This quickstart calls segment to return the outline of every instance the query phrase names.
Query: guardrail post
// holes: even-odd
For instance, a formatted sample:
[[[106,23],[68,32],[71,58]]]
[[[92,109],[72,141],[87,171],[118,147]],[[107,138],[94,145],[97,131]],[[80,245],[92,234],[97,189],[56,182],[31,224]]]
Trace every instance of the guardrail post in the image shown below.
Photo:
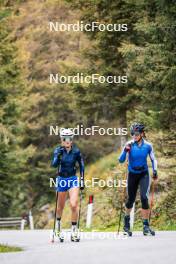
[[[91,227],[92,220],[93,208],[93,195],[90,195],[89,197],[89,201],[87,211],[87,212],[86,227],[89,228]]]
[[[25,225],[26,221],[27,220],[23,219],[21,221],[21,230],[24,230]]]
[[[29,221],[30,229],[33,230],[34,228],[33,218],[31,210],[29,212]]]

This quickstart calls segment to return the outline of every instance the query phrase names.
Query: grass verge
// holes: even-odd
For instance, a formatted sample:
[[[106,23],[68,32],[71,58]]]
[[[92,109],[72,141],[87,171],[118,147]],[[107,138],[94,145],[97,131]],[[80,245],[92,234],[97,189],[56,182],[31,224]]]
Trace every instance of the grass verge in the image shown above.
[[[22,248],[14,246],[10,246],[5,244],[0,244],[0,253],[15,252],[22,251]]]

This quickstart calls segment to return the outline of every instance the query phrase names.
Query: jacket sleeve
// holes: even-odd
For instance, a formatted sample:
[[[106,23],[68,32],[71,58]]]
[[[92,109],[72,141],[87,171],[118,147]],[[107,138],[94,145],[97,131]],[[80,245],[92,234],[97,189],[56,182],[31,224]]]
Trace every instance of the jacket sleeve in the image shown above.
[[[84,162],[81,152],[79,151],[77,155],[77,160],[79,164],[80,172],[81,179],[84,180]]]
[[[58,147],[54,150],[53,158],[52,159],[51,166],[56,167],[58,167],[60,163],[60,159],[59,155],[61,154],[61,149],[62,148]]]
[[[152,144],[151,146],[150,144],[149,155],[152,165],[153,172],[156,171],[157,171],[157,160],[156,160],[153,148]]]
[[[124,163],[126,159],[127,152],[125,151],[125,147],[124,147],[118,159],[120,163]]]

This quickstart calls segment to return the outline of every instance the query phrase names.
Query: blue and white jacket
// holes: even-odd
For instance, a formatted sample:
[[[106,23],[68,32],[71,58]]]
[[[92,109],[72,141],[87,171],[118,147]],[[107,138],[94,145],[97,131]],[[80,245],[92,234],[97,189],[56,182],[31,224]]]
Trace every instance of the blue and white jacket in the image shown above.
[[[148,170],[147,157],[149,156],[152,163],[152,167],[153,171],[157,171],[157,161],[155,158],[155,157],[152,145],[148,142],[146,140],[142,139],[142,143],[139,147],[138,143],[133,140],[127,142],[119,158],[119,162],[121,163],[125,162],[127,156],[128,154],[128,168],[129,172],[136,173],[140,173]],[[125,151],[125,147],[128,145],[132,146],[131,147],[127,155],[127,152]]]

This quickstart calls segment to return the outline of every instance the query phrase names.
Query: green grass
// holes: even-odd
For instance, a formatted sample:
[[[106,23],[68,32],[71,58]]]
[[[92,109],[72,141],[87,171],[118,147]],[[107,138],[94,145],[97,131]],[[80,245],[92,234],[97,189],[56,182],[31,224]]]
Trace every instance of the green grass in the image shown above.
[[[15,252],[22,251],[22,248],[13,246],[9,246],[4,244],[0,244],[0,253]]]

